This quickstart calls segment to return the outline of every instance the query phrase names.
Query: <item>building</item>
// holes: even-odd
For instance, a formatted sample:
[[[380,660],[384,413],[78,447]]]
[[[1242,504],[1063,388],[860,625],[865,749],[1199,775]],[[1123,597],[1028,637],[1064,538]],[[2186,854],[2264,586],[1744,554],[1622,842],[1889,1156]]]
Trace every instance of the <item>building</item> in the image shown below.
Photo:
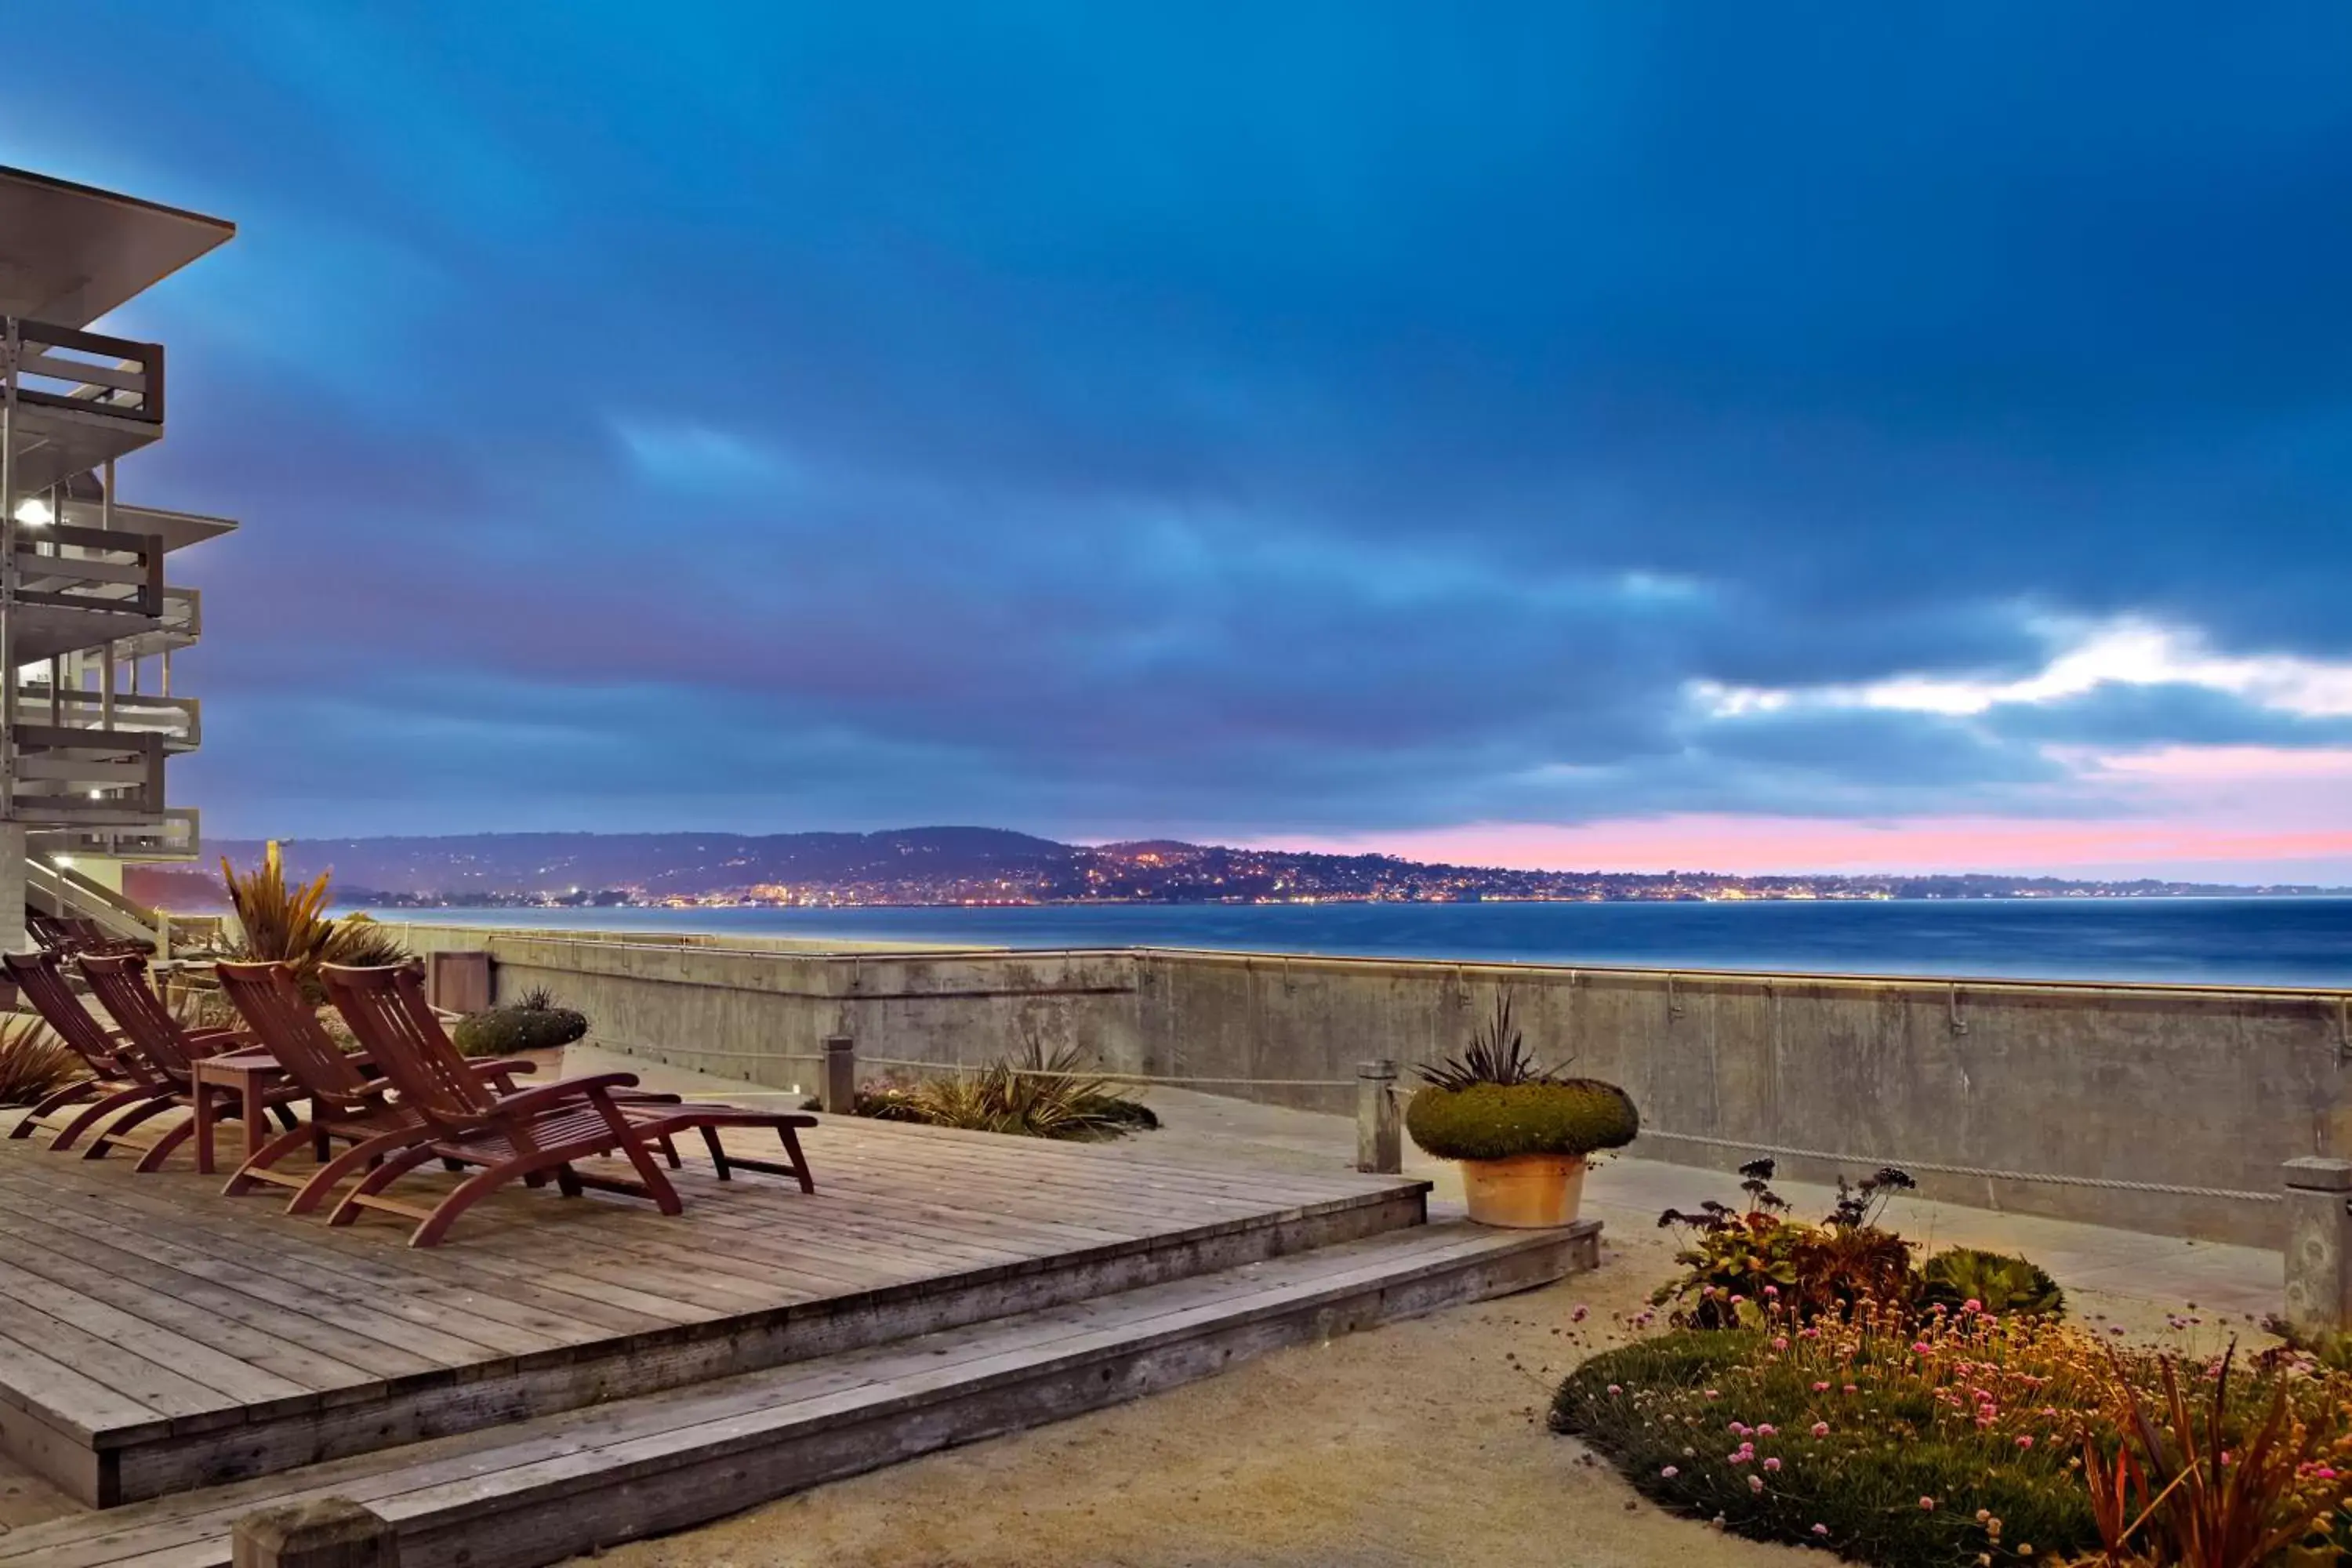
[[[199,706],[173,682],[172,658],[200,636],[200,598],[166,577],[172,552],[230,531],[233,522],[127,502],[118,489],[118,464],[164,435],[165,349],[91,331],[91,324],[234,236],[232,223],[0,166],[0,666],[8,686],[0,706],[0,944],[26,946],[25,910],[86,917],[121,935],[140,931],[154,917],[120,896],[122,862],[194,858],[199,848],[197,813],[169,804],[166,760],[199,743]]]

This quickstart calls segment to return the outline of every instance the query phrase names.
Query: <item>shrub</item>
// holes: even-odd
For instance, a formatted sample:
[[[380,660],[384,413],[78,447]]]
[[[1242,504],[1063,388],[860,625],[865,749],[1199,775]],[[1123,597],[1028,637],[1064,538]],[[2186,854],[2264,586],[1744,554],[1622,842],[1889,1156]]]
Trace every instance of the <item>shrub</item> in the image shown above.
[[[1939,1306],[1955,1312],[1974,1300],[1983,1310],[2003,1316],[2031,1314],[2054,1318],[2064,1315],[2064,1293],[2047,1273],[2024,1258],[1967,1247],[1952,1247],[1930,1257],[1920,1268],[1917,1300],[1922,1306]]]
[[[1681,1327],[1712,1329],[1752,1325],[1767,1300],[1780,1300],[1802,1321],[1870,1301],[1906,1305],[1917,1288],[1907,1241],[1876,1224],[1893,1194],[1915,1185],[1906,1173],[1886,1166],[1857,1184],[1839,1179],[1839,1199],[1818,1226],[1787,1218],[1789,1205],[1769,1187],[1775,1163],[1761,1159],[1740,1168],[1746,1211],[1709,1200],[1695,1214],[1668,1209],[1660,1215],[1659,1226],[1685,1227],[1691,1241],[1675,1258],[1685,1271],[1654,1293],[1653,1305],[1675,1304],[1670,1321]]]
[[[1003,1058],[974,1073],[945,1076],[911,1085],[887,1082],[860,1086],[856,1094],[853,1113],[876,1119],[1061,1140],[1103,1140],[1160,1126],[1150,1109],[1103,1079],[1084,1074],[1077,1049],[1066,1047],[1049,1055],[1033,1041],[1021,1058]]]
[[[17,1014],[0,1020],[0,1106],[29,1106],[89,1074],[83,1061],[37,1016]]]
[[[583,1037],[589,1028],[586,1016],[567,1007],[515,1005],[490,1008],[464,1016],[452,1032],[452,1038],[461,1052],[469,1057],[501,1057],[564,1046]]]
[[[1510,992],[1498,993],[1493,1012],[1459,1055],[1415,1069],[1425,1084],[1406,1106],[1405,1127],[1420,1148],[1441,1158],[1475,1160],[1540,1154],[1584,1155],[1629,1143],[1638,1132],[1638,1114],[1630,1098],[1621,1088],[1594,1079],[1572,1079],[1538,1064],[1513,1022]]]
[[[2260,1358],[2250,1375],[2235,1375],[2231,1353],[2188,1363],[2170,1354],[2114,1349],[2048,1318],[1929,1309],[1918,1317],[1885,1302],[1803,1320],[1780,1298],[1768,1297],[1749,1327],[1717,1332],[1681,1330],[1592,1357],[1561,1383],[1551,1409],[1552,1428],[1586,1438],[1650,1497],[1756,1538],[1825,1546],[1864,1563],[1909,1565],[2046,1561],[2258,1568],[2286,1544],[2309,1540],[2327,1561],[2326,1533],[2346,1537],[2338,1500],[2352,1468],[2352,1383],[2287,1352]]]
[[[1638,1114],[1629,1096],[1619,1087],[1590,1079],[1504,1083],[1475,1082],[1455,1089],[1431,1085],[1417,1091],[1406,1108],[1405,1125],[1418,1147],[1440,1158],[1477,1160],[1546,1153],[1580,1156],[1629,1143],[1639,1131]]]

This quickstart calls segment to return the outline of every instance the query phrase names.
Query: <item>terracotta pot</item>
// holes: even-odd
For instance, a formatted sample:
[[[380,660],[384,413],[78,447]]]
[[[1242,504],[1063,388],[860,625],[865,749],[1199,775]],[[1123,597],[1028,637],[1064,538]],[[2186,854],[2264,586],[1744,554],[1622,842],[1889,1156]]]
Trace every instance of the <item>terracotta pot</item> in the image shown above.
[[[1550,1228],[1570,1225],[1579,1215],[1586,1160],[1579,1155],[1531,1154],[1495,1160],[1466,1160],[1460,1162],[1470,1218],[1476,1223],[1498,1227]]]

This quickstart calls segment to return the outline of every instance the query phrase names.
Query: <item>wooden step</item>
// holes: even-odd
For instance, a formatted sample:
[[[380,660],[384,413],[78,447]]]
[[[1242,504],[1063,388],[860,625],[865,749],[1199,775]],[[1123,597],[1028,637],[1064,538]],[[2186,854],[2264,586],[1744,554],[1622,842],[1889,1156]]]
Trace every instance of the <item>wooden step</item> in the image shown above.
[[[959,1443],[1020,1430],[1195,1379],[1261,1352],[1456,1304],[1536,1287],[1595,1265],[1599,1222],[1543,1233],[1496,1231],[1447,1221],[954,1330],[34,1527],[0,1536],[0,1563],[58,1568],[205,1568],[228,1564],[231,1524],[254,1508],[335,1495],[362,1501],[399,1526],[403,1568],[530,1568],[605,1545],[703,1523],[784,1494]]]

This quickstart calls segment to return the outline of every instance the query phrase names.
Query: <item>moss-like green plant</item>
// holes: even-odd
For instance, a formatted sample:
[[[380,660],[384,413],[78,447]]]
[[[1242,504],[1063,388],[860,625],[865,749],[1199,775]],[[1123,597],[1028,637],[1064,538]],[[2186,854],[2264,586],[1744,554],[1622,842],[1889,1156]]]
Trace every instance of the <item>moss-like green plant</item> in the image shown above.
[[[2054,1319],[2064,1315],[2064,1292],[2047,1273],[2024,1258],[1957,1246],[1930,1257],[1921,1268],[1918,1300],[1922,1306],[1939,1305],[1957,1312],[1973,1300],[1985,1311],[2000,1315],[2033,1314]]]
[[[572,1009],[558,1007],[506,1006],[488,1009],[467,1015],[457,1024],[451,1036],[460,1051],[469,1057],[499,1057],[563,1046],[583,1037],[589,1026],[585,1016]]]
[[[1405,1126],[1418,1146],[1436,1157],[1461,1160],[1501,1159],[1531,1154],[1584,1155],[1630,1143],[1639,1131],[1639,1116],[1630,1096],[1621,1088],[1593,1079],[1510,1083],[1473,1083],[1455,1089],[1431,1085],[1417,1091],[1406,1109]]]

